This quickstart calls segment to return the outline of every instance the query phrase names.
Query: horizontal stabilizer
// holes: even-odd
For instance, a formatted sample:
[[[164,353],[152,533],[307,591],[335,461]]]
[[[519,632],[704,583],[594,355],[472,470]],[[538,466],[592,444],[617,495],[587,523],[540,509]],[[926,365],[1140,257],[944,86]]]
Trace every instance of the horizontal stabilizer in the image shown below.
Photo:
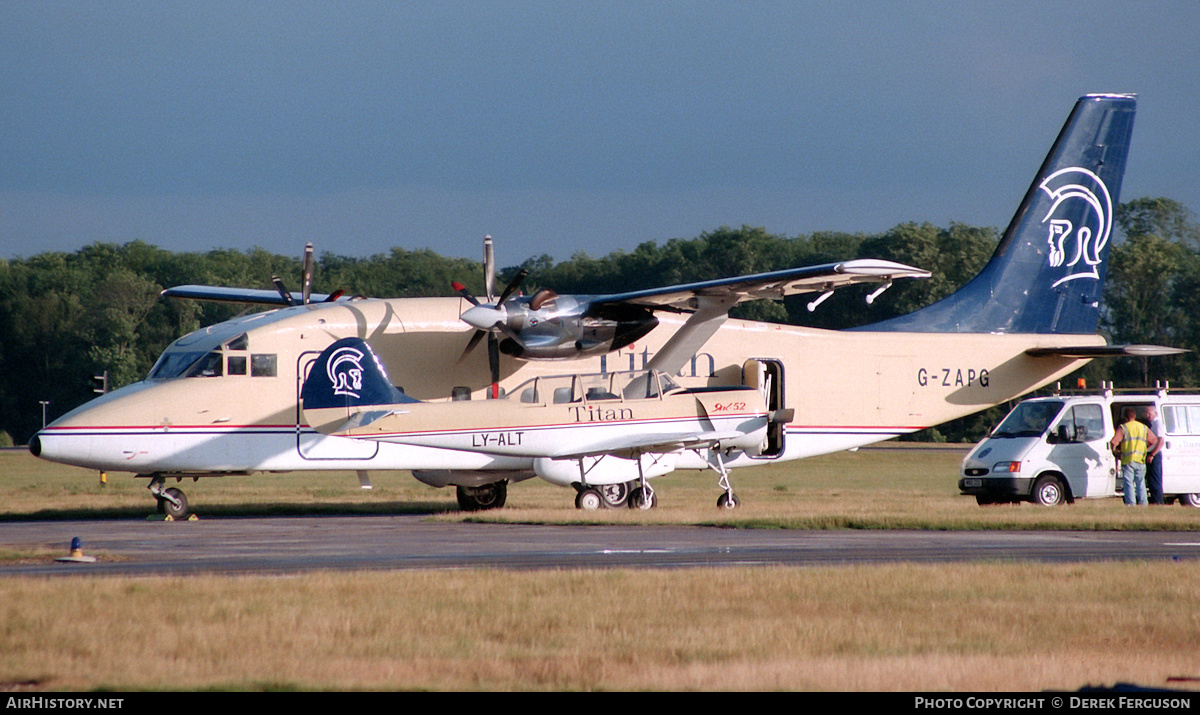
[[[1034,348],[1026,349],[1025,354],[1034,357],[1098,358],[1111,357],[1148,357],[1172,355],[1188,352],[1188,350],[1164,346],[1132,344],[1134,345],[1077,346]]]

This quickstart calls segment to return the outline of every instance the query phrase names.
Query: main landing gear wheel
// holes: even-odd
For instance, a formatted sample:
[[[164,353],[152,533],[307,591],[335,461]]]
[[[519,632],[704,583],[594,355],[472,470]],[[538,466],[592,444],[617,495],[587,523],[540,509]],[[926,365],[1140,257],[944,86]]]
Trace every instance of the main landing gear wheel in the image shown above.
[[[657,507],[657,497],[652,487],[648,486],[635,488],[629,495],[628,502],[630,508],[646,510]]]
[[[478,511],[494,509],[503,507],[506,501],[507,489],[507,481],[500,481],[476,487],[456,486],[457,499],[460,509],[464,511]]]
[[[740,500],[731,492],[725,492],[718,497],[717,504],[718,508],[723,509],[734,509],[740,506]]]
[[[157,497],[157,509],[160,514],[165,514],[176,520],[181,520],[186,518],[189,513],[188,503],[185,494],[179,488],[170,488],[163,491],[161,496]]]
[[[578,492],[575,502],[577,508],[583,510],[588,510],[588,511],[600,509],[604,504],[604,499],[601,494],[601,492],[594,488],[587,488]]]
[[[630,495],[636,482],[629,482],[601,486],[597,488],[604,502],[604,506],[608,508],[622,508],[627,506]]]
[[[1200,494],[1196,493],[1189,493],[1178,496],[1178,503],[1184,506],[1196,507],[1200,508]]]

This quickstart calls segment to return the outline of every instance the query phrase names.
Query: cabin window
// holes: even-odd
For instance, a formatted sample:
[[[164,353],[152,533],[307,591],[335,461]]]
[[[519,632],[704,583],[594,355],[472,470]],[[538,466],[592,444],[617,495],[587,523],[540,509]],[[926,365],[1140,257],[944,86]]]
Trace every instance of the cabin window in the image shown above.
[[[247,375],[247,357],[243,355],[239,356],[234,356],[230,355],[227,360],[227,374],[232,375]]]
[[[251,359],[251,375],[254,377],[273,377],[277,376],[277,354],[252,354]]]

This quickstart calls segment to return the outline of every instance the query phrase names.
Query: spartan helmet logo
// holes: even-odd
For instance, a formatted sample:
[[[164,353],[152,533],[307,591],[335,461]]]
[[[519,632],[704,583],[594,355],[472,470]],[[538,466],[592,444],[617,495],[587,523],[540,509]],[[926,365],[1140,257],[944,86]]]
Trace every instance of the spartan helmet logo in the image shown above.
[[[1112,206],[1110,194],[1101,179],[1090,171],[1079,167],[1070,167],[1054,172],[1040,184],[1039,189],[1048,195],[1052,203],[1041,223],[1048,224],[1049,266],[1065,268],[1065,275],[1054,283],[1053,288],[1069,280],[1083,279],[1098,280],[1102,253],[1110,238],[1112,218]]]
[[[363,369],[361,363],[364,353],[354,348],[348,347],[343,347],[334,351],[330,356],[326,366],[326,371],[335,395],[344,395],[358,398],[362,385]]]

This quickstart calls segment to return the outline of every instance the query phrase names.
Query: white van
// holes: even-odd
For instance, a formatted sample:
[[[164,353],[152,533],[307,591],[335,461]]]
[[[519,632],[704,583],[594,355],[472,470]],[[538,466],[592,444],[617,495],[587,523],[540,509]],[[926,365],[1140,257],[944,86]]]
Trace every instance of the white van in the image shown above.
[[[1133,406],[1142,420],[1147,406],[1156,405],[1166,430],[1166,442],[1163,451],[1163,500],[1200,508],[1200,394],[1176,394],[1164,389],[1156,393],[1114,394],[1110,388],[1098,394],[1064,394],[1026,400],[1018,404],[990,434],[972,449],[963,461],[959,489],[965,495],[974,495],[980,505],[1029,500],[1042,505],[1055,505],[1077,499],[1120,496],[1122,490],[1119,463],[1108,447],[1125,406]]]

